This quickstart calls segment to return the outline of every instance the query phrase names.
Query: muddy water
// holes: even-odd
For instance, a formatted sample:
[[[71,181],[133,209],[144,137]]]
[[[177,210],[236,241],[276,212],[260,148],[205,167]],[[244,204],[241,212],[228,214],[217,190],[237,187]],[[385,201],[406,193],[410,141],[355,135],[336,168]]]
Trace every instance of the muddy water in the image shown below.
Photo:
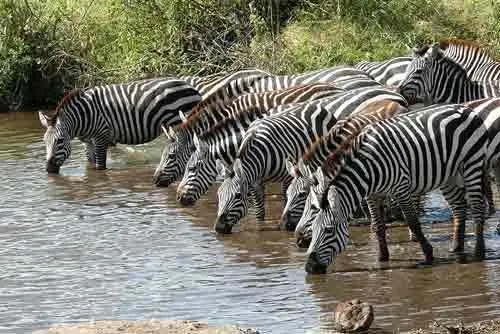
[[[500,238],[493,232],[497,219],[488,221],[487,239],[488,259],[483,262],[454,263],[447,252],[449,224],[436,222],[448,219],[448,210],[441,208],[439,195],[428,198],[424,229],[435,249],[438,260],[434,268],[416,269],[411,266],[421,259],[421,253],[415,244],[407,242],[406,227],[394,227],[390,231],[392,261],[387,266],[376,262],[375,244],[365,227],[351,227],[352,245],[338,260],[336,271],[324,276],[306,276],[304,269],[304,252],[296,249],[292,233],[257,231],[254,221],[247,219],[238,232],[227,236],[216,235],[211,228],[216,212],[215,190],[193,208],[183,208],[175,203],[175,188],[159,189],[151,185],[152,172],[161,150],[161,141],[131,149],[119,146],[110,155],[109,171],[97,172],[86,167],[81,144],[74,142],[72,160],[66,163],[57,177],[48,177],[44,171],[44,149],[41,139],[43,132],[34,113],[0,115],[0,333],[28,333],[55,323],[86,321],[97,319],[135,319],[168,318],[205,320],[212,324],[236,323],[261,329],[265,333],[314,333],[331,327],[330,315],[339,300],[359,298],[375,304],[376,319],[374,326],[391,333],[426,325],[433,319],[459,319],[466,321],[500,318]],[[280,199],[273,195],[278,189],[272,189],[268,198],[270,218],[275,219],[280,215]],[[473,241],[469,225],[467,249],[471,253]]]

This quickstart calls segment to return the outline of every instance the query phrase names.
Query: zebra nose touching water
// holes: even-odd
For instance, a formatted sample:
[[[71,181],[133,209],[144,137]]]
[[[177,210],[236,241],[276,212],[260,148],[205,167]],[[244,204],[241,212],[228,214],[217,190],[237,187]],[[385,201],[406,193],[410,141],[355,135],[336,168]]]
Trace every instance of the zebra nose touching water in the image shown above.
[[[151,141],[160,135],[163,127],[167,127],[180,122],[178,110],[190,111],[201,99],[198,91],[184,81],[175,79],[149,79],[130,83],[106,85],[85,90],[77,89],[70,92],[64,97],[53,112],[40,112],[40,121],[46,129],[44,140],[46,147],[46,168],[48,173],[59,173],[60,168],[71,153],[71,142],[72,138],[78,138],[85,144],[88,161],[99,169],[106,169],[106,156],[108,147],[113,146],[117,143],[132,145],[142,144]]]

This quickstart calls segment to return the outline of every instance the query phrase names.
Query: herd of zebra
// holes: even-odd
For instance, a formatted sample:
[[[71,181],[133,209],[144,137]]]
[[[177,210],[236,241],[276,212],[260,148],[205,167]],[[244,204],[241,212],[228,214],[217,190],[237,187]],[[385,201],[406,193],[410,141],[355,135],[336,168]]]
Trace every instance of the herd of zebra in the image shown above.
[[[298,246],[308,248],[305,270],[311,273],[325,273],[328,267],[345,248],[349,238],[349,220],[361,208],[369,218],[378,242],[379,261],[389,260],[383,211],[387,198],[397,203],[408,225],[411,239],[420,243],[426,264],[433,263],[433,248],[422,233],[417,214],[422,194],[439,189],[451,208],[453,227],[451,251],[463,254],[466,213],[475,225],[476,242],[474,255],[482,259],[485,254],[483,231],[485,218],[495,212],[488,172],[493,171],[498,187],[500,179],[500,84],[500,65],[489,52],[471,41],[449,40],[415,49],[412,55],[379,62],[361,62],[353,66],[343,65],[296,75],[275,75],[256,69],[202,76],[171,77],[73,90],[62,99],[54,111],[40,112],[41,124],[45,126],[46,164],[47,172],[56,174],[71,152],[71,139],[78,138],[85,144],[88,161],[98,169],[106,169],[106,149],[118,143],[131,145],[149,142],[164,133],[168,142],[152,180],[156,185],[167,186],[181,179],[177,189],[177,201],[183,205],[193,205],[220,177],[224,179],[217,192],[218,208],[215,231],[229,234],[233,226],[246,215],[252,200],[257,222],[264,221],[264,186],[272,182],[282,183],[284,209],[277,228],[295,231]],[[419,102],[425,105],[419,108],[409,107]]]

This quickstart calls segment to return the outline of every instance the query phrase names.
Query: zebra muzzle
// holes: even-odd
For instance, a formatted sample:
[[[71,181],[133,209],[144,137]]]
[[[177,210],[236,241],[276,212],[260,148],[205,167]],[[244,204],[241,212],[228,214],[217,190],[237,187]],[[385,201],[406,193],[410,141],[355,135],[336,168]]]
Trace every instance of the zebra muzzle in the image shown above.
[[[214,227],[215,231],[219,233],[226,234],[230,234],[232,230],[232,225],[227,223],[225,220],[226,220],[226,215],[223,214],[223,215],[217,217]]]
[[[326,274],[328,266],[328,265],[323,264],[320,262],[318,254],[316,252],[312,252],[309,256],[306,264],[305,267],[306,272],[313,274]]]
[[[51,158],[48,162],[47,160],[46,170],[48,173],[53,174],[58,174],[60,169],[60,166],[57,165],[55,161],[55,158]]]
[[[293,231],[295,230],[297,223],[296,219],[294,219],[294,216],[289,212],[284,212],[281,217],[280,222],[280,230]]]

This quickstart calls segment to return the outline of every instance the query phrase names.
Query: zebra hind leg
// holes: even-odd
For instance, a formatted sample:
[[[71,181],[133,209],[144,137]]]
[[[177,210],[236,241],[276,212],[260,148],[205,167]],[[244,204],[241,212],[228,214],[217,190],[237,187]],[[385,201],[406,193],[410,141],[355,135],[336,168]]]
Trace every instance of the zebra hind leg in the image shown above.
[[[384,201],[378,198],[373,199],[367,199],[366,202],[370,214],[371,222],[371,230],[375,233],[378,243],[379,250],[378,251],[378,257],[379,261],[389,261],[389,254],[386,237],[386,229],[384,215]]]
[[[440,188],[443,196],[451,208],[452,214],[452,218],[453,234],[451,239],[450,252],[459,254],[463,254],[464,250],[465,221],[466,219],[466,211],[465,188],[460,185],[446,185]]]
[[[483,232],[484,232],[485,211],[485,207],[483,191],[483,184],[482,179],[478,181],[474,179],[472,180],[465,180],[465,186],[466,199],[469,206],[470,215],[474,222],[475,226],[476,245],[475,246],[474,254],[477,259],[484,259],[485,255],[485,245]]]
[[[423,264],[426,265],[432,264],[434,259],[433,254],[433,248],[425,237],[422,231],[420,223],[415,208],[414,202],[408,187],[404,187],[404,189],[402,189],[396,193],[394,193],[394,198],[396,198],[399,205],[402,210],[405,217],[412,232],[415,236],[416,240],[420,243],[425,259]]]

